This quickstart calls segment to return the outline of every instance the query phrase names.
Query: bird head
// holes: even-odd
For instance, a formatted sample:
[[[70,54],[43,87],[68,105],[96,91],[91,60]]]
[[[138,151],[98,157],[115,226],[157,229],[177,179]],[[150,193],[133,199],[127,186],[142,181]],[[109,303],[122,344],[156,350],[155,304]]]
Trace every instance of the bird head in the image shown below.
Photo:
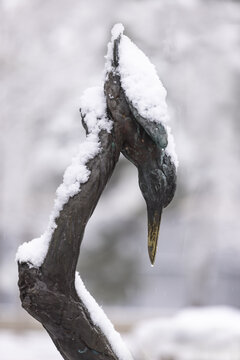
[[[112,52],[111,71],[108,71],[104,87],[107,104],[108,115],[114,120],[115,125],[115,131],[118,131],[122,139],[122,154],[138,168],[139,186],[146,203],[148,216],[148,251],[150,260],[153,265],[155,260],[162,210],[165,207],[170,203],[174,195],[176,187],[176,168],[171,156],[167,153],[168,138],[168,134],[164,126],[159,122],[152,122],[142,116],[134,106],[124,90],[122,86],[121,72],[118,71],[120,58],[119,47],[121,40],[121,34],[113,41]]]
[[[171,162],[166,154],[164,154],[161,164],[150,160],[147,165],[138,167],[139,181],[139,185],[147,206],[148,220],[148,252],[151,263],[154,264],[156,254],[162,211],[170,202],[174,195],[176,187],[176,172],[175,165]]]
[[[154,264],[156,254],[162,211],[172,200],[176,189],[176,168],[174,163],[164,149],[158,146],[141,126],[136,121],[132,116],[128,121],[131,119],[131,127],[128,123],[128,133],[123,144],[122,151],[123,155],[135,165],[138,170],[139,186],[146,203],[148,218],[148,251],[151,264]]]

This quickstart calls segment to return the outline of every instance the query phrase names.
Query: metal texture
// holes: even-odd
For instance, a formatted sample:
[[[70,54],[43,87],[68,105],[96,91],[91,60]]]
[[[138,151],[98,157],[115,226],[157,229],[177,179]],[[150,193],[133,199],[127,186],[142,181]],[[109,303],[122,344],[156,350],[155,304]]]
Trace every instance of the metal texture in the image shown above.
[[[123,138],[123,143],[121,151],[125,157],[133,163],[138,169],[139,181],[139,185],[147,206],[148,218],[148,250],[151,263],[153,264],[155,259],[161,218],[162,209],[170,203],[174,195],[176,188],[176,169],[174,164],[166,153],[164,148],[167,144],[165,130],[161,124],[157,128],[138,114],[136,116],[136,109],[132,112],[132,107],[128,106],[130,102],[127,98],[121,86],[121,79],[118,71],[119,59],[119,55],[118,50],[121,39],[121,34],[114,44],[114,54],[112,64],[113,70],[108,76],[105,86],[105,95],[110,116],[119,124]]]
[[[171,201],[175,191],[176,183],[176,173],[174,165],[164,151],[164,132],[160,131],[159,140],[151,136],[151,129],[145,128],[139,118],[130,106],[121,86],[121,80],[117,70],[118,64],[118,45],[121,40],[120,36],[114,43],[113,69],[108,75],[104,88],[107,105],[107,114],[113,121],[113,128],[110,134],[104,130],[100,134],[100,139],[102,151],[93,159],[88,162],[87,167],[92,171],[88,181],[80,187],[82,191],[68,200],[56,221],[57,226],[53,234],[45,260],[40,268],[34,268],[25,263],[19,263],[19,286],[22,305],[26,311],[41,323],[47,331],[64,359],[69,360],[116,360],[117,356],[113,351],[109,342],[99,327],[93,324],[87,308],[77,294],[75,288],[75,272],[81,244],[86,225],[94,210],[104,188],[112,173],[121,151],[138,169],[139,179],[139,185],[147,205],[148,217],[148,249],[151,262],[154,263],[162,209]],[[89,132],[83,118],[82,118],[86,132]]]

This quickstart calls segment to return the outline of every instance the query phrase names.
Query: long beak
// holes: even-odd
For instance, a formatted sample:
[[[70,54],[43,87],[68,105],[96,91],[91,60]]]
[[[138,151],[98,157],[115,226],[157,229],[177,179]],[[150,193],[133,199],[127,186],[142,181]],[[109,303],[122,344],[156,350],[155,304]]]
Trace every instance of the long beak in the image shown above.
[[[162,207],[159,209],[148,206],[147,205],[148,219],[148,251],[150,260],[152,265],[154,264],[157,248],[160,224],[161,221]]]

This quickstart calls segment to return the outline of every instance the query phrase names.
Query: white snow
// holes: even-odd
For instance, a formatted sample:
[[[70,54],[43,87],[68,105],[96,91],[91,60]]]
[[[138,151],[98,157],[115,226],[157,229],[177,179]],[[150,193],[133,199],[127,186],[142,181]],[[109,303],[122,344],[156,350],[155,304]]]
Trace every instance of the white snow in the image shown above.
[[[107,74],[111,72],[113,70],[112,68],[113,50],[114,40],[116,40],[120,35],[123,36],[124,26],[120,23],[114,25],[111,31],[111,36],[112,34],[111,41],[108,43],[107,48],[107,53],[105,57],[106,61],[105,64],[104,79],[104,81],[107,76]]]
[[[72,163],[66,170],[63,177],[63,182],[58,188],[56,192],[56,197],[52,213],[51,213],[47,229],[42,236],[29,242],[26,242],[19,247],[16,256],[16,260],[20,262],[28,262],[30,266],[39,267],[43,262],[47,252],[50,241],[56,225],[55,221],[63,207],[71,197],[75,195],[81,190],[80,186],[88,181],[91,172],[90,171],[87,166],[88,161],[96,156],[101,150],[101,146],[98,135],[101,130],[111,131],[112,123],[106,116],[106,108],[103,88],[99,87],[96,87],[86,90],[80,100],[81,113],[85,116],[84,120],[87,125],[89,133],[86,138],[86,141],[79,146],[79,150],[76,156],[72,159]]]
[[[137,326],[128,339],[129,345],[135,357],[141,359],[158,359],[163,358],[187,360],[236,360],[240,358],[240,349],[239,345],[240,337],[240,312],[234,309],[225,307],[193,308],[183,310],[173,317],[159,318],[142,322]]]
[[[126,36],[123,34],[119,46],[119,71],[121,75],[121,84],[128,98],[141,115],[148,120],[158,123],[166,124],[169,117],[166,102],[166,91],[158,77],[156,70],[154,66],[143,52]]]
[[[62,360],[63,358],[57,350],[54,344],[47,333],[48,332],[35,330],[33,331],[13,331],[0,329],[0,338],[1,360],[45,360]]]
[[[81,190],[81,185],[87,182],[91,173],[87,166],[88,161],[96,156],[101,150],[101,145],[99,139],[99,132],[104,129],[110,133],[112,126],[112,122],[107,119],[106,112],[105,98],[102,88],[91,88],[84,93],[81,99],[81,111],[88,129],[88,134],[85,142],[80,146],[78,154],[72,159],[72,163],[66,170],[63,177],[63,182],[58,188],[56,192],[56,197],[53,210],[50,216],[48,227],[44,234],[40,237],[20,246],[15,259],[20,262],[27,262],[30,266],[39,267],[44,261],[52,235],[56,226],[56,220],[67,201]],[[167,106],[165,101],[166,91],[162,85],[157,75],[154,67],[147,58],[127,37],[122,35],[122,39],[120,45],[120,62],[118,71],[120,72],[121,76],[122,85],[130,101],[142,116],[154,122],[160,122],[165,125],[168,119]],[[86,289],[78,273],[76,273],[75,282],[75,286],[78,294],[85,304],[95,325],[99,326],[109,341],[113,350],[120,360],[131,360],[132,357],[122,340],[119,333],[115,331],[114,327],[100,307]],[[112,41],[122,34],[124,29],[122,25],[118,24],[112,29]],[[109,47],[112,51],[112,42]],[[169,128],[167,133],[171,134]]]
[[[118,38],[118,36],[123,34],[124,28],[124,26],[120,23],[118,23],[114,25],[111,31],[112,37],[111,41],[112,41]]]
[[[105,99],[102,88],[91,88],[84,93],[81,99],[81,113],[85,116],[84,120],[87,125],[89,133],[84,143],[80,145],[78,154],[72,159],[72,163],[66,170],[63,177],[63,182],[56,191],[56,198],[53,210],[51,214],[48,227],[45,233],[39,238],[33,240],[20,246],[15,259],[20,262],[28,262],[29,266],[39,267],[44,261],[52,235],[56,226],[55,220],[58,216],[64,205],[68,199],[76,194],[81,190],[80,185],[84,183],[89,179],[90,171],[87,166],[87,162],[98,154],[101,150],[101,145],[99,139],[99,131],[104,130],[110,132],[112,127],[112,123],[106,116]],[[86,289],[78,273],[76,273],[75,282],[76,290],[79,296],[86,306],[95,325],[99,326],[109,341],[113,350],[117,355],[120,360],[132,360],[131,355],[122,340],[120,334],[116,332],[112,324],[103,311],[98,305],[94,299]]]
[[[101,307],[97,303],[95,300],[87,290],[85,286],[80,277],[78,272],[76,272],[75,281],[75,287],[78,295],[81,299],[87,308],[90,314],[90,316],[94,324],[100,328],[107,338],[113,350],[116,354],[120,360],[132,360],[132,357],[130,353],[122,339],[119,333],[115,330],[113,325],[106,315]]]
[[[98,135],[102,129],[111,131],[112,123],[106,116],[106,106],[103,88],[99,87],[95,87],[85,91],[80,102],[81,111],[85,116],[84,120],[87,125],[89,133],[84,143],[80,145],[77,155],[72,159],[72,163],[66,170],[63,177],[63,182],[58,188],[56,192],[56,197],[53,210],[50,216],[48,227],[44,234],[28,243],[26,242],[20,246],[16,255],[16,260],[20,262],[28,262],[30,266],[40,267],[44,260],[52,235],[56,227],[55,221],[63,207],[67,202],[69,198],[77,194],[80,190],[80,185],[86,183],[90,175],[90,171],[87,166],[88,161],[93,158],[100,152],[101,148]],[[166,91],[158,77],[155,68],[141,50],[127,37],[123,33],[124,28],[122,24],[116,24],[112,30],[112,37],[111,41],[108,45],[108,53],[105,71],[108,72],[111,67],[113,41],[121,34],[121,40],[119,48],[119,68],[118,70],[121,75],[121,82],[128,98],[141,115],[151,121],[164,125],[168,134],[168,144],[166,151],[171,157],[177,166],[177,157],[175,151],[174,139],[171,133],[170,127],[166,124],[169,118],[165,99],[166,97]]]
[[[140,360],[174,359],[175,360],[240,360],[240,314],[239,310],[225,307],[186,309],[171,317],[156,317],[151,320],[146,320],[136,326],[134,330],[124,336],[125,339],[132,350],[133,357]],[[40,360],[44,359],[53,360],[60,360],[61,356],[50,339],[46,332],[36,330],[25,332],[1,330],[0,335],[1,360]],[[137,314],[137,318],[144,317],[142,309],[130,308],[125,309],[118,308],[118,319],[126,318],[126,314]],[[129,316],[127,325],[133,325],[131,321],[135,321],[136,318]],[[125,347],[120,339],[118,346],[124,349]],[[82,293],[86,292],[86,290],[80,290],[83,297]]]
[[[120,24],[116,24],[112,30],[112,37],[111,41],[108,45],[108,52],[106,58],[107,59],[105,71],[107,75],[112,69],[111,61],[113,52],[113,41],[119,36],[121,36],[121,40],[119,46],[119,65],[116,71],[120,74],[121,80],[121,85],[125,92],[127,97],[131,103],[137,110],[140,115],[149,121],[156,123],[161,123],[166,129],[168,136],[168,144],[166,148],[166,152],[171,158],[177,167],[178,163],[173,136],[172,136],[170,128],[168,124],[169,120],[169,116],[166,101],[166,97],[167,93],[162,83],[159,78],[155,67],[146,56],[127,36],[123,35],[124,27]]]

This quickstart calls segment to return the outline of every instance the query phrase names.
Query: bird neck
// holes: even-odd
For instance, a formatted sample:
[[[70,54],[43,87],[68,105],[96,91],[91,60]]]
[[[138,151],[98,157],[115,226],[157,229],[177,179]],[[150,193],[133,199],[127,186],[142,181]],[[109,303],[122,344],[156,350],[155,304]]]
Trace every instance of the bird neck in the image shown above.
[[[118,135],[119,129],[113,124],[113,128],[111,132],[101,131],[99,137],[101,149],[100,153],[87,163],[87,167],[91,172],[90,176],[87,182],[81,185],[81,189],[79,193],[69,199],[69,201],[65,204],[56,221],[56,228],[53,234],[46,257],[41,268],[42,272],[47,272],[50,279],[57,288],[66,292],[66,287],[70,294],[74,288],[75,272],[85,228],[111,175],[119,158],[121,147],[121,136]],[[60,288],[64,285],[64,289]]]

